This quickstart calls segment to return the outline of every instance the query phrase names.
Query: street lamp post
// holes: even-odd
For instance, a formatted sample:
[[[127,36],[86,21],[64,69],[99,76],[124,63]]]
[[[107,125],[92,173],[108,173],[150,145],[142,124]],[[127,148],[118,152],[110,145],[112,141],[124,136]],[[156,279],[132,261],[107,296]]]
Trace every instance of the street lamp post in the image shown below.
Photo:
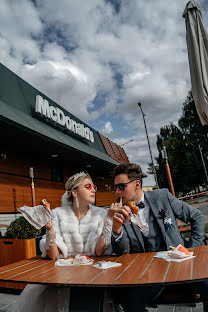
[[[130,140],[120,145],[121,147],[135,140],[133,139]]]
[[[152,155],[151,148],[148,135],[146,124],[145,118],[145,114],[143,112],[141,103],[138,103],[138,105],[140,108],[142,113],[144,124],[146,134],[149,150],[151,159],[152,167],[153,165],[154,175],[156,186],[158,188],[159,188],[157,178],[156,172],[154,164]]]

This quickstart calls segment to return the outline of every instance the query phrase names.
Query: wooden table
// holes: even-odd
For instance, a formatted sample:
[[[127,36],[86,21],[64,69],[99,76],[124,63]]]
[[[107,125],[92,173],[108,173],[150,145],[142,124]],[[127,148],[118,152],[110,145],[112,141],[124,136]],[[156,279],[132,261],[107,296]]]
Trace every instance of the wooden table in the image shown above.
[[[48,284],[72,286],[109,286],[129,286],[158,284],[167,285],[165,284],[194,282],[208,279],[208,246],[192,248],[196,257],[186,261],[180,262],[169,262],[153,257],[155,253],[128,254],[120,256],[98,257],[94,257],[95,263],[101,259],[123,263],[120,267],[103,270],[89,266],[54,267],[55,260],[45,260],[38,257],[20,261],[6,266],[0,267],[0,281],[21,282],[41,284]]]
[[[0,281],[20,283],[24,282],[29,283],[63,286],[90,287],[120,287],[150,285],[163,285],[180,284],[208,280],[208,246],[192,248],[196,257],[186,261],[180,262],[168,262],[164,260],[153,257],[155,253],[135,254],[128,254],[120,256],[98,257],[94,257],[95,263],[102,259],[122,263],[122,266],[105,270],[98,269],[91,266],[82,266],[54,267],[54,260],[45,260],[38,257],[20,261],[0,268]]]

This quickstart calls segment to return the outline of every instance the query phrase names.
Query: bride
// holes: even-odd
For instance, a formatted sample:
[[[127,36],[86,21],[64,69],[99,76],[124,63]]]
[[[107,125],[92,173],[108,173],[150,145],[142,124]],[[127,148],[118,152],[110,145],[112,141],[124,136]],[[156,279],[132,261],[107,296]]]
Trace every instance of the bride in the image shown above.
[[[47,222],[46,227],[46,234],[40,242],[40,248],[43,258],[47,256],[52,259],[63,258],[78,254],[94,256],[109,255],[112,253],[111,246],[111,241],[112,221],[114,212],[114,208],[112,205],[108,212],[105,209],[94,206],[95,200],[96,187],[93,183],[91,178],[86,172],[80,172],[70,177],[65,185],[66,191],[62,197],[62,205],[52,210],[52,220]],[[38,311],[43,312],[69,312],[70,287],[62,287],[39,285],[27,285],[12,308],[11,312],[34,312]]]

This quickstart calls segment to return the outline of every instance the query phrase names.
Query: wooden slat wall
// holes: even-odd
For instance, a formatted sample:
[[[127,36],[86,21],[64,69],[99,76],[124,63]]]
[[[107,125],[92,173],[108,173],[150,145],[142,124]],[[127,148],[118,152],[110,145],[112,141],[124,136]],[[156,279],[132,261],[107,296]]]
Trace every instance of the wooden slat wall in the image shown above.
[[[7,154],[6,160],[0,160],[0,213],[16,213],[18,208],[24,205],[32,206],[31,183],[29,176],[29,169],[31,161],[29,156],[23,153],[16,151],[4,150]],[[45,161],[38,160],[34,170],[35,176],[35,189],[36,205],[40,204],[41,200],[45,197],[51,204],[51,209],[60,206],[62,194],[66,191],[63,183],[54,182],[50,181],[51,177],[51,171],[50,164]],[[96,203],[99,206],[107,206],[114,202],[115,198],[112,192],[108,190],[109,186],[112,190],[113,178],[105,175],[102,180],[97,178],[93,179],[98,188],[99,192],[97,192]],[[74,169],[70,168],[63,168],[63,173],[65,182],[74,172]]]
[[[96,195],[96,205],[99,206],[107,206],[112,204],[110,203],[116,202],[117,196],[116,198],[115,193],[111,192],[97,192]]]
[[[32,206],[32,200],[30,183],[31,183],[29,178],[18,177],[2,174],[0,174],[0,213],[13,213],[18,212],[16,209],[24,205]],[[64,192],[64,183],[51,182],[45,181],[35,181],[35,189],[36,205],[40,204],[42,199],[45,198],[51,203],[51,207],[52,209],[61,205],[61,198]],[[96,206],[107,206],[116,201],[116,197],[114,193],[110,191],[105,191],[101,192],[97,192],[96,197]]]
[[[17,212],[17,208],[18,208],[24,205],[32,206],[32,202],[31,189],[30,184],[31,182],[29,178],[19,177],[7,175],[0,174],[0,212],[3,213],[13,212],[13,213]],[[60,183],[44,181],[35,181],[35,188],[36,204],[40,204],[41,200],[45,197],[51,203],[51,207],[54,208],[60,205],[61,197],[64,192],[64,184]]]
[[[7,156],[6,160],[0,160],[0,171],[3,172],[9,173],[21,176],[21,175],[25,176],[29,176],[29,168],[34,161],[35,160],[31,160],[31,156],[27,155],[23,152],[22,153],[17,151],[11,150],[5,150]],[[50,165],[46,161],[38,160],[36,165],[35,166],[35,177],[37,178],[41,178],[50,179],[51,172],[50,171]]]

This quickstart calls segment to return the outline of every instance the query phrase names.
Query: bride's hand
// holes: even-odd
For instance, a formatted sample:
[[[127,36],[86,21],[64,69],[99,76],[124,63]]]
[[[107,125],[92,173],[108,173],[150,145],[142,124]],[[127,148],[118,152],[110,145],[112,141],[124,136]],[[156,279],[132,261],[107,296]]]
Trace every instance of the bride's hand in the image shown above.
[[[53,226],[51,222],[52,221],[48,221],[45,226],[48,231],[49,231],[53,230]]]
[[[108,213],[107,217],[111,220],[113,220],[114,215],[118,210],[118,209],[122,207],[122,200],[121,198],[119,203],[112,203],[108,212]]]

